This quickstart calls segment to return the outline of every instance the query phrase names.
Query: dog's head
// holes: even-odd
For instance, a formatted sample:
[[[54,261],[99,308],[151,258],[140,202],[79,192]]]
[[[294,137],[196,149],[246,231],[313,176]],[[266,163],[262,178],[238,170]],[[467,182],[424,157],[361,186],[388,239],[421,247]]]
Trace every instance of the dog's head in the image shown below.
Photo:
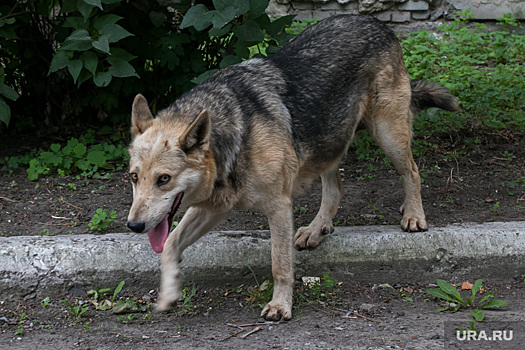
[[[211,122],[207,110],[193,116],[176,116],[166,110],[154,118],[143,95],[136,95],[132,109],[132,125],[131,129],[132,141],[129,148],[130,160],[130,178],[133,188],[133,202],[128,218],[128,227],[136,233],[147,232],[152,247],[158,253],[162,252],[164,243],[168,236],[176,212],[203,201],[210,196],[215,176],[215,167],[210,147]]]

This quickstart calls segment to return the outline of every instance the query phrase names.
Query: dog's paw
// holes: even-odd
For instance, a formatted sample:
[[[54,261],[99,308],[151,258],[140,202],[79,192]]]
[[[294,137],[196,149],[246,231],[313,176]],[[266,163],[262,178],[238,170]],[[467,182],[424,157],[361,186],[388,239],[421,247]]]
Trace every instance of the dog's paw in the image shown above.
[[[291,305],[285,305],[281,303],[275,303],[272,301],[266,305],[262,311],[261,316],[262,317],[269,321],[291,320],[292,316],[292,309]]]
[[[428,231],[428,224],[425,217],[423,210],[406,210],[405,204],[400,208],[400,212],[404,215],[401,221],[401,228],[406,232],[413,232]]]
[[[169,301],[165,299],[161,299],[159,298],[157,302],[157,304],[155,308],[155,311],[159,313],[164,312],[171,311],[169,310],[173,309],[177,302],[177,300],[171,300]]]
[[[295,246],[298,250],[302,250],[308,248],[313,248],[317,247],[325,236],[333,232],[334,230],[332,223],[322,225],[320,228],[316,228],[316,225],[311,225],[307,227],[303,227],[299,228],[295,236],[294,241]]]

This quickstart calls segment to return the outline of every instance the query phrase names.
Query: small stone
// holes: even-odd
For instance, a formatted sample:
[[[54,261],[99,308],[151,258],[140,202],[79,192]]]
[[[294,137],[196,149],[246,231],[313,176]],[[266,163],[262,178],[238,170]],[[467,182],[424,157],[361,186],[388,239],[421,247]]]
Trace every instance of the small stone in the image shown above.
[[[431,338],[428,339],[433,340],[440,339],[440,335],[439,334],[435,334],[429,337]]]
[[[370,314],[374,312],[377,308],[377,306],[373,304],[364,303],[359,306],[360,311],[365,312]]]
[[[86,291],[83,290],[78,288],[73,288],[69,290],[69,295],[75,297],[83,296],[86,295]]]

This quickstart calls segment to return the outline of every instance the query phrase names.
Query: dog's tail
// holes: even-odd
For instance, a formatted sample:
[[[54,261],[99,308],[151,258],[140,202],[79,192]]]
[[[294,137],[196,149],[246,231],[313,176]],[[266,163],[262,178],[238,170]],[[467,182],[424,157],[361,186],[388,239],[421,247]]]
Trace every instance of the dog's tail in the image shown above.
[[[444,87],[436,83],[422,80],[412,81],[411,86],[412,94],[410,108],[414,115],[428,108],[435,107],[448,111],[457,111],[461,109],[455,97]]]

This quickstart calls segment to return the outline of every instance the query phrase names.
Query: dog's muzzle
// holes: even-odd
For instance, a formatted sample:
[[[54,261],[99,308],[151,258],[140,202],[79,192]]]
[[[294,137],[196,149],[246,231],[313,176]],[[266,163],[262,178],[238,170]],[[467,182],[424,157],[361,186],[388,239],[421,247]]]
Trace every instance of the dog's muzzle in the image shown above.
[[[137,233],[143,233],[145,229],[145,223],[143,222],[128,222],[127,225],[128,228]]]

